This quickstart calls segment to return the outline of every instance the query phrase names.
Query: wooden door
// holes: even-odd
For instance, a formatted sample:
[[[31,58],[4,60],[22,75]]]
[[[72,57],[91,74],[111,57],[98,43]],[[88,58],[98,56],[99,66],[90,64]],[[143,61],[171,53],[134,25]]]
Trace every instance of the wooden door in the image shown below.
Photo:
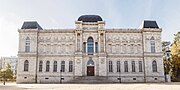
[[[94,66],[88,66],[87,69],[87,76],[94,76]]]

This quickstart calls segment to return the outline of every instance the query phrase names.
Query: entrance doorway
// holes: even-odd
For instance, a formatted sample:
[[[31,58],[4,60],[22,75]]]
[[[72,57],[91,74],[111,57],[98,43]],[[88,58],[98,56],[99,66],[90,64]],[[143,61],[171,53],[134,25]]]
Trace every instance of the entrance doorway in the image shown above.
[[[94,66],[87,66],[87,76],[94,76]]]
[[[94,62],[92,59],[92,58],[89,58],[88,62],[87,63],[87,76],[94,76],[94,65],[95,67]]]

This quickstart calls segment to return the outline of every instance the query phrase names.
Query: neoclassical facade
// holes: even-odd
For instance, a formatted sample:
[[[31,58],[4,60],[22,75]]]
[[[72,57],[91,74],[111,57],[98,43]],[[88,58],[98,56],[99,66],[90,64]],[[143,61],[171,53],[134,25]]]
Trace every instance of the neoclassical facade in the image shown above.
[[[62,82],[67,83],[93,83],[100,82],[98,83],[115,82],[164,82],[164,72],[162,56],[161,33],[162,29],[158,27],[156,21],[147,20],[142,23],[141,28],[135,29],[124,29],[120,28],[106,29],[105,27],[105,23],[100,16],[96,15],[81,15],[75,23],[76,27],[73,29],[42,29],[40,25],[36,22],[24,22],[22,28],[18,30],[19,34],[19,45],[18,60],[17,79],[17,83],[58,83]]]

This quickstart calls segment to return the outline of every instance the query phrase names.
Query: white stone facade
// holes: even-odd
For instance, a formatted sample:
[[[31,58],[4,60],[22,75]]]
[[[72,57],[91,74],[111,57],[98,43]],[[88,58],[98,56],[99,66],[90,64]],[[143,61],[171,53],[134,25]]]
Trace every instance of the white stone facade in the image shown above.
[[[64,79],[63,82],[70,82],[79,78],[80,77],[88,77],[92,76],[97,77],[104,77],[108,80],[112,82],[120,82],[117,78],[121,78],[121,82],[164,82],[164,72],[162,56],[163,54],[161,48],[161,28],[152,28],[130,29],[108,29],[104,28],[105,24],[104,21],[91,22],[75,21],[76,27],[75,29],[45,29],[41,30],[37,29],[19,29],[19,41],[18,64],[17,83],[59,83],[61,75]],[[88,52],[89,48],[88,43],[88,38],[93,38],[93,52]],[[27,36],[30,40],[30,50],[27,52],[25,51],[26,47]],[[155,43],[155,52],[151,52],[151,44],[152,36]],[[60,73],[61,67],[61,61],[65,61],[65,71]],[[25,60],[28,60],[28,70],[24,72],[24,66]],[[50,67],[49,71],[46,71],[46,62],[50,60]],[[156,66],[157,71],[153,72],[153,61],[155,61],[157,65]],[[42,72],[39,72],[39,62],[41,61],[43,62],[42,67]],[[72,72],[69,72],[69,61],[73,62],[72,67]],[[57,61],[57,71],[53,71],[54,65],[54,61]],[[120,61],[120,72],[117,72],[117,61]],[[139,61],[143,62],[142,63],[142,72],[139,71]],[[128,72],[125,72],[125,60],[128,64]],[[108,72],[110,68],[109,61],[112,61],[112,72]],[[132,61],[136,62],[135,63],[135,71],[132,70]],[[93,61],[93,64],[88,64],[89,59]],[[92,69],[94,73],[89,73]],[[89,69],[88,68],[89,66],[94,68]],[[86,49],[84,51],[84,44]],[[95,47],[97,42],[97,48]]]

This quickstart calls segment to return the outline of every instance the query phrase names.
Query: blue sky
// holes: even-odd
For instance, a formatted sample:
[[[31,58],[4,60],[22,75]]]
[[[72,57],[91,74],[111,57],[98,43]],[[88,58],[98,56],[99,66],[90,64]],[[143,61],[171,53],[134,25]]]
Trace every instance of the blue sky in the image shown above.
[[[173,41],[173,34],[177,33],[180,29],[180,23],[179,25],[180,19],[180,0],[0,0],[0,42],[1,40],[0,47],[0,56],[9,56],[13,55],[16,56],[18,51],[18,34],[17,30],[21,27],[24,21],[37,21],[42,27],[47,29],[64,28],[73,28],[75,27],[74,23],[80,15],[89,14],[96,14],[101,16],[106,23],[106,28],[138,28],[141,24],[143,20],[156,20],[159,26],[163,29],[162,36],[163,41]]]

